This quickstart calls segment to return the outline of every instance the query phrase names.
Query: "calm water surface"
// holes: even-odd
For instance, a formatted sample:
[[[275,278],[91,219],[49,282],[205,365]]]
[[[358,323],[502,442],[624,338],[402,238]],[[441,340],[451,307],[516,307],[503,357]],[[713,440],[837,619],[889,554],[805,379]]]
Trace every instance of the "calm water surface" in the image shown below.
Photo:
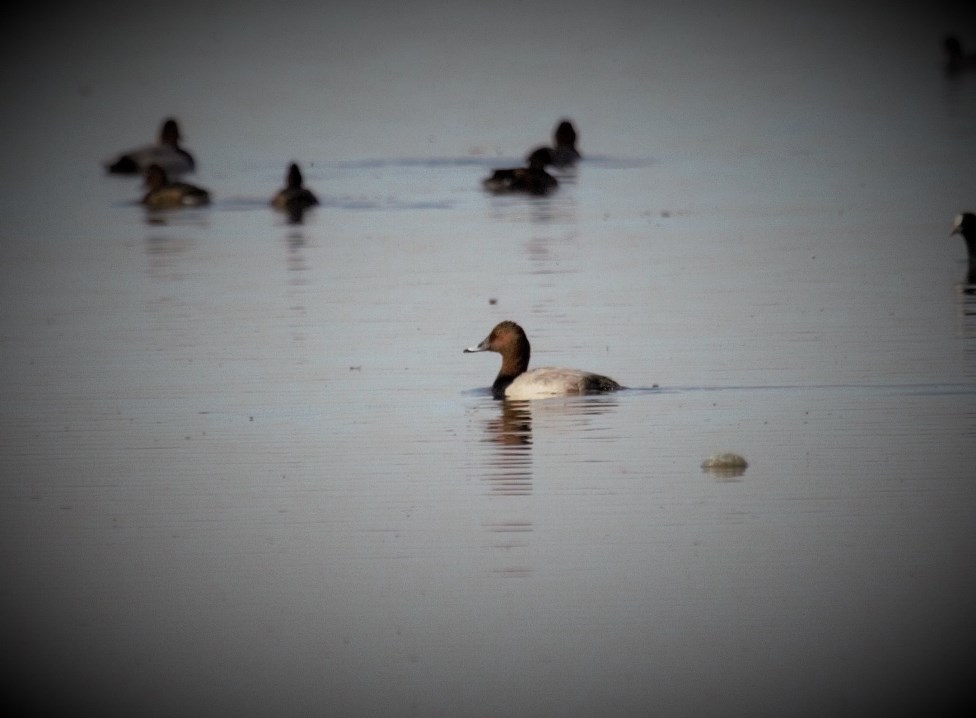
[[[134,715],[647,716],[912,714],[971,699],[976,487],[976,308],[961,239],[947,237],[954,213],[976,207],[976,75],[948,81],[940,73],[940,35],[966,20],[949,9],[901,16],[800,5],[778,16],[757,5],[699,12],[683,3],[644,9],[622,3],[565,16],[551,8],[409,5],[390,14],[312,6],[299,24],[246,3],[232,14],[218,6],[181,8],[182,40],[166,41],[172,15],[120,7],[112,20],[28,21],[18,57],[33,70],[4,80],[12,108],[2,121],[12,145],[0,231],[0,526],[0,627],[12,659],[7,693],[49,711]],[[618,394],[523,403],[493,401],[487,389],[500,365],[496,354],[462,355],[503,318],[521,322],[533,342],[533,364],[564,364],[606,373],[631,388]],[[178,114],[214,206],[147,216],[137,181],[103,176],[99,162],[150,137],[166,114]],[[550,198],[491,197],[479,185],[491,168],[516,163],[565,113],[578,123],[585,160]],[[323,204],[294,226],[266,206],[294,158]],[[702,459],[727,450],[748,458],[745,473],[704,473]],[[31,41],[52,30],[67,54],[43,55]],[[121,46],[98,42],[112,29]]]

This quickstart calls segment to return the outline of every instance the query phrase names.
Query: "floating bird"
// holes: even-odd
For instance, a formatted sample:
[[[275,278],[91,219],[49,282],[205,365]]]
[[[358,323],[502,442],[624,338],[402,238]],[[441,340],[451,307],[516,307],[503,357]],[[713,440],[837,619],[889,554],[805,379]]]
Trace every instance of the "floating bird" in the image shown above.
[[[182,207],[207,205],[210,201],[210,196],[207,191],[196,186],[181,182],[171,182],[163,168],[154,164],[149,167],[146,173],[145,185],[148,189],[140,203],[151,209],[166,209]]]
[[[179,145],[181,138],[179,127],[175,119],[169,118],[163,122],[157,143],[131,150],[122,154],[115,160],[106,164],[108,172],[114,174],[141,174],[146,172],[151,165],[157,165],[170,175],[175,175],[195,171],[195,162],[193,156]]]
[[[303,186],[303,178],[297,163],[292,162],[289,166],[286,175],[286,186],[274,195],[271,201],[272,207],[287,212],[293,221],[299,221],[305,210],[319,204],[318,200],[312,192]]]
[[[541,148],[532,153],[528,159],[528,166],[510,169],[496,169],[491,176],[485,179],[483,183],[486,189],[494,193],[527,193],[535,195],[545,195],[558,186],[557,180],[544,169],[547,164],[551,164],[551,157],[552,151],[548,148]]]
[[[551,165],[560,168],[571,167],[582,157],[576,147],[577,135],[575,128],[569,120],[562,120],[555,129],[553,137],[554,143],[552,148],[544,147],[539,148],[530,153],[529,158],[538,152],[549,150],[549,155],[545,156],[547,165]]]
[[[528,370],[531,349],[529,341],[523,329],[513,321],[503,321],[495,326],[490,333],[479,345],[465,349],[464,353],[490,351],[502,354],[502,366],[492,386],[492,394],[495,399],[531,399],[565,395],[600,393],[618,390],[624,387],[608,377],[580,370],[554,367],[546,367]]]

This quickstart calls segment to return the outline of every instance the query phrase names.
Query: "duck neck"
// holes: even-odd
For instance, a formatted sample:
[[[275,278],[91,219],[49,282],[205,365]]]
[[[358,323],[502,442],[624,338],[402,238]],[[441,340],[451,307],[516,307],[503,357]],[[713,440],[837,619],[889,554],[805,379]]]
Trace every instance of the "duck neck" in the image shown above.
[[[290,166],[286,182],[287,188],[294,190],[302,189],[303,178],[297,165],[292,165]]]
[[[504,399],[505,395],[505,391],[510,384],[511,384],[515,377],[511,376],[506,376],[500,373],[496,378],[492,386],[492,395],[494,399]]]
[[[976,233],[970,231],[963,234],[963,238],[967,246],[967,249],[970,266],[976,265]]]
[[[510,347],[502,356],[502,366],[492,387],[493,397],[497,399],[503,398],[506,388],[520,375],[527,371],[529,363],[531,349],[527,338],[523,335],[515,340],[514,346]]]

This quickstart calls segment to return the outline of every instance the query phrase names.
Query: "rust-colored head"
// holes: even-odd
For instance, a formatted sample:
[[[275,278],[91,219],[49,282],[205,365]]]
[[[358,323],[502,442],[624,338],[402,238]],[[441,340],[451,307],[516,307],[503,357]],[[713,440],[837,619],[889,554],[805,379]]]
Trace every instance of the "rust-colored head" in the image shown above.
[[[528,368],[531,350],[529,341],[523,329],[513,321],[503,321],[496,325],[489,334],[479,345],[465,349],[464,353],[473,352],[492,351],[502,354],[502,366],[493,386],[493,393],[497,398],[504,394],[504,389],[516,377],[525,372]]]

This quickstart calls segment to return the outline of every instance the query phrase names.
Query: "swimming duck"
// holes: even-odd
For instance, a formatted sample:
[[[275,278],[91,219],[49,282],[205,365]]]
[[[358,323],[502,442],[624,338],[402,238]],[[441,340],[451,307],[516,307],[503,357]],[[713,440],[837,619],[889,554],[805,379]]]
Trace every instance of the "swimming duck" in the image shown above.
[[[536,195],[544,195],[558,186],[557,180],[544,169],[547,164],[551,164],[552,152],[549,148],[540,148],[531,154],[528,159],[528,167],[494,170],[492,175],[483,182],[485,188],[494,193],[523,192]]]
[[[145,185],[149,188],[140,203],[151,209],[167,209],[188,206],[199,206],[209,204],[210,196],[207,191],[196,186],[181,182],[171,182],[163,168],[153,163],[147,170]]]
[[[464,353],[492,351],[502,354],[502,367],[492,386],[492,394],[495,399],[530,399],[564,395],[608,392],[624,388],[615,381],[605,376],[579,370],[553,367],[546,367],[528,370],[530,355],[530,343],[523,329],[513,321],[503,321],[495,326],[489,335],[477,346],[464,349]]]
[[[286,211],[291,215],[300,215],[304,210],[319,204],[315,195],[308,189],[303,186],[303,178],[297,163],[292,162],[289,166],[286,175],[286,186],[279,191],[271,200],[272,206],[280,210]]]
[[[964,53],[961,42],[956,36],[946,36],[944,39],[944,47],[947,57],[945,67],[945,72],[947,76],[954,76],[968,70],[976,70],[976,54],[968,54]]]
[[[557,125],[553,135],[554,143],[554,148],[542,147],[535,150],[529,155],[529,159],[537,153],[548,152],[548,154],[540,154],[546,161],[546,165],[552,165],[558,168],[570,167],[582,158],[576,147],[577,135],[574,127],[570,121],[564,120]]]
[[[196,170],[193,156],[179,145],[181,137],[179,127],[175,119],[167,118],[162,125],[157,143],[128,151],[106,165],[108,172],[114,174],[134,174],[145,173],[154,163],[172,176]]]
[[[554,139],[555,143],[554,152],[554,163],[557,166],[563,166],[572,165],[582,157],[576,147],[577,133],[571,122],[567,120],[562,120],[558,125],[554,132]]]

